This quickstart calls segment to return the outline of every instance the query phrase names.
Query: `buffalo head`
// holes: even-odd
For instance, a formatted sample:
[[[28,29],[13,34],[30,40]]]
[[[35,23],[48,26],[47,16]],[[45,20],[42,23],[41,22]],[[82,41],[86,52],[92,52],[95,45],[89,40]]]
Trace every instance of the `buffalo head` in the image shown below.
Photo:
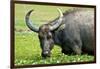
[[[62,23],[63,18],[62,20],[63,16],[63,15],[60,9],[57,9],[59,13],[59,17],[54,21],[50,22],[52,23],[43,24],[42,26],[38,27],[37,27],[31,22],[29,18],[31,13],[33,10],[31,10],[27,13],[25,18],[26,22],[26,24],[29,28],[30,29],[35,32],[38,33],[38,37],[40,41],[40,45],[42,50],[42,54],[41,52],[42,57],[46,58],[44,57],[50,57],[50,54],[52,49],[54,45],[53,35],[52,32],[56,30],[58,27],[59,29],[59,27]]]

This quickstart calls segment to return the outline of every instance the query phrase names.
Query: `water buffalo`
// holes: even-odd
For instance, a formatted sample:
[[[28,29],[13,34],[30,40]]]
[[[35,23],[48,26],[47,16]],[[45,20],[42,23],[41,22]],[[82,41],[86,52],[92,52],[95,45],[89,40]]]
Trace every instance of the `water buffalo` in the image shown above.
[[[25,18],[26,24],[29,28],[30,29],[35,32],[38,33],[38,37],[40,41],[40,45],[42,50],[42,54],[41,52],[42,57],[47,58],[45,57],[50,57],[51,50],[53,49],[54,44],[56,44],[60,46],[62,50],[62,53],[67,54],[71,54],[71,53],[75,54],[79,54],[77,55],[84,53],[90,54],[94,54],[95,45],[94,40],[95,40],[94,33],[94,9],[92,8],[75,8],[77,9],[73,8],[75,9],[68,11],[70,12],[66,11],[64,14],[60,9],[57,9],[59,13],[59,17],[58,17],[55,19],[54,20],[42,25],[43,26],[37,27],[31,22],[29,16],[30,18],[30,15],[33,10],[31,10],[26,14]]]

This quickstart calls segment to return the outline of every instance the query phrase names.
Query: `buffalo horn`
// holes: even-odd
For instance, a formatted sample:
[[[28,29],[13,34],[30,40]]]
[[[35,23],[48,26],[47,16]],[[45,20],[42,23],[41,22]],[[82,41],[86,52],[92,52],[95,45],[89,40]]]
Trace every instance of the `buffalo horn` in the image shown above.
[[[26,24],[29,28],[31,30],[35,32],[38,32],[39,30],[39,28],[34,25],[31,21],[30,19],[30,15],[33,10],[30,10],[26,15],[25,19],[26,23]]]
[[[55,24],[51,26],[50,25],[50,30],[54,30],[58,28],[59,28],[59,27],[62,23],[63,17],[63,13],[62,12],[58,7],[57,9],[59,13],[59,17]]]

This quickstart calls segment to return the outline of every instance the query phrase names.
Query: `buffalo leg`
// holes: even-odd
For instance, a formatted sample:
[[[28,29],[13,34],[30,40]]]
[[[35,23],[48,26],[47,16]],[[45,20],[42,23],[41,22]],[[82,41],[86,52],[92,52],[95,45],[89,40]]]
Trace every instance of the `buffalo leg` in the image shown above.
[[[82,53],[81,48],[77,45],[76,44],[73,48],[74,53],[78,55],[80,55]]]

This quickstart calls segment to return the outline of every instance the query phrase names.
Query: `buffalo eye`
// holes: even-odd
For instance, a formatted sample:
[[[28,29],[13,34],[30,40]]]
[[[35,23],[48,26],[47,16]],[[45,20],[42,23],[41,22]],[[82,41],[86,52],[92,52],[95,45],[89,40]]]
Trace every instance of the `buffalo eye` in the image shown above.
[[[42,34],[40,34],[38,35],[40,39],[43,39],[44,37],[44,35]]]
[[[48,35],[50,36],[47,36],[47,39],[49,39],[53,36]]]
[[[47,38],[47,39],[51,39],[52,38],[52,34],[50,33],[48,33]]]

